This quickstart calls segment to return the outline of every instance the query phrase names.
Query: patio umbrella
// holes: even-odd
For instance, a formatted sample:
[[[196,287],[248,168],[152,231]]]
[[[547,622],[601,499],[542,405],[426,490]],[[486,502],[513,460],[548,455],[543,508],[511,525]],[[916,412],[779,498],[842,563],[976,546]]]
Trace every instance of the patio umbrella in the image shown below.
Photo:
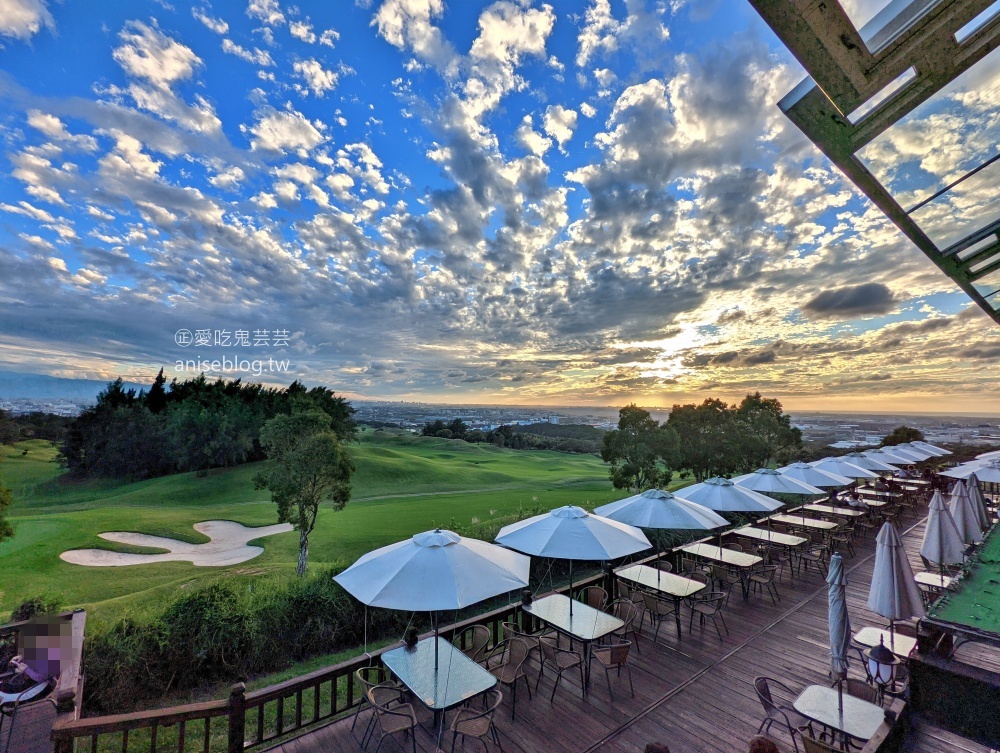
[[[956,484],[949,501],[948,508],[962,536],[963,542],[967,545],[978,544],[982,539],[982,530],[979,519],[970,497],[965,483],[960,480]]]
[[[641,528],[668,530],[710,530],[728,525],[728,521],[710,509],[662,490],[648,489],[639,494],[605,505],[595,508],[594,513],[614,521]],[[657,545],[657,554],[661,553],[658,540]],[[657,581],[661,572],[657,567]]]
[[[828,596],[828,619],[830,643],[831,673],[838,685],[838,698],[841,714],[843,709],[842,684],[848,673],[849,665],[848,653],[851,646],[851,629],[846,600],[846,589],[847,581],[840,552],[836,552],[831,556],[826,581],[829,585]]]
[[[973,502],[977,517],[983,531],[989,529],[990,525],[989,513],[986,506],[985,500],[977,476],[974,472],[966,481],[966,485],[970,498]]]
[[[786,475],[777,470],[767,468],[763,468],[748,474],[733,478],[732,481],[738,486],[762,493],[776,493],[814,496],[827,494],[825,490]]]
[[[861,452],[855,452],[843,456],[843,460],[861,468],[882,473],[894,473],[899,470],[897,467],[877,458],[868,456]]]
[[[578,560],[614,560],[652,547],[647,538],[638,528],[592,514],[577,506],[565,506],[503,527],[495,539],[498,544],[528,554],[570,561],[570,615],[572,610],[573,561]]]
[[[852,483],[852,479],[841,475],[825,471],[805,462],[797,462],[778,469],[782,474],[806,483],[815,487],[832,488],[847,486]]]
[[[334,577],[335,581],[365,605],[399,610],[431,612],[437,634],[436,612],[445,610],[459,609],[500,594],[524,588],[528,585],[530,561],[528,557],[490,543],[463,537],[451,531],[437,529],[417,534],[407,540],[386,546],[365,554],[347,569]],[[437,664],[437,644],[435,640],[435,668]]]
[[[947,566],[962,564],[965,560],[963,539],[954,519],[946,506],[941,492],[937,489],[929,502],[929,512],[920,553],[927,560],[939,565],[942,570]]]
[[[911,463],[921,462],[931,457],[930,453],[907,446],[904,444],[883,447],[881,449],[902,458],[912,458]]]
[[[717,477],[678,490],[676,495],[715,511],[744,512],[771,512],[782,507],[784,503],[739,485],[728,479]]]
[[[886,522],[882,527],[877,537],[874,568],[867,604],[869,609],[889,620],[890,634],[890,649],[894,642],[893,621],[925,616],[920,591],[913,578],[913,573],[902,540],[892,523]]]
[[[982,453],[976,456],[976,460],[988,461],[991,460],[1000,459],[1000,450],[995,450]]]
[[[922,440],[916,440],[910,443],[913,446],[923,449],[932,453],[936,456],[945,456],[951,454],[949,450],[936,446]]]
[[[879,477],[878,473],[866,469],[853,464],[840,458],[826,458],[812,463],[813,467],[824,471],[846,477],[852,479],[875,479]]]
[[[888,464],[896,466],[914,465],[917,461],[913,456],[892,452],[893,448],[879,448],[872,450],[866,450],[863,454],[869,457],[874,458]]]
[[[980,461],[974,461],[965,463],[938,474],[947,477],[963,479],[975,474],[979,482],[1000,483],[1000,460],[991,460],[984,463]]]

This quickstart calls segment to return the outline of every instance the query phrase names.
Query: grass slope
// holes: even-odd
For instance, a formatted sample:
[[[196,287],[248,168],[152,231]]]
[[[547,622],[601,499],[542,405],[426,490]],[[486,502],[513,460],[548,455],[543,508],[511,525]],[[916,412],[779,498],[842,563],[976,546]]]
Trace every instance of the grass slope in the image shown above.
[[[0,465],[0,480],[15,493],[12,514],[16,537],[0,545],[0,615],[6,614],[24,599],[41,594],[56,596],[66,606],[84,606],[98,623],[160,610],[178,591],[225,577],[249,581],[261,574],[293,572],[297,554],[297,535],[293,532],[263,539],[264,554],[248,562],[225,568],[205,568],[183,563],[161,563],[120,568],[86,568],[62,562],[57,555],[66,549],[100,547],[136,551],[97,538],[102,531],[131,531],[168,536],[197,543],[205,540],[191,526],[205,519],[227,519],[258,527],[276,522],[275,510],[266,493],[252,489],[255,464],[216,471],[203,478],[181,474],[130,484],[67,482],[56,462],[56,451],[48,443],[32,441],[5,448],[7,457]],[[351,502],[343,512],[322,511],[310,542],[310,568],[349,563],[365,552],[435,526],[507,514],[537,504],[546,509],[572,502],[589,508],[624,495],[610,486],[605,465],[594,456],[515,451],[445,439],[419,437],[395,432],[365,430],[351,450],[357,466]]]

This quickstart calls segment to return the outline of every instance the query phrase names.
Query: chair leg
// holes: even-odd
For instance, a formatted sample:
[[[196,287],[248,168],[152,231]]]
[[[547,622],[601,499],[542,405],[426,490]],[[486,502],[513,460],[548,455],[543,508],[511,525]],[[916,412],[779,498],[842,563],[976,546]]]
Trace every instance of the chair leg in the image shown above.
[[[512,684],[512,689],[511,720],[513,721],[515,717],[516,706],[517,684],[516,678]]]

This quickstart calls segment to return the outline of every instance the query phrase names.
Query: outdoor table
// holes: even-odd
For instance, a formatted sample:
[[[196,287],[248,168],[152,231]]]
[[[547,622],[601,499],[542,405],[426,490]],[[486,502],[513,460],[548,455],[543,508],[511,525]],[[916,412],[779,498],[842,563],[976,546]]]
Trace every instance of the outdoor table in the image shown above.
[[[865,487],[859,487],[857,490],[858,494],[862,496],[868,496],[880,498],[885,498],[889,500],[901,498],[903,496],[901,492],[896,492],[885,490],[881,490]]]
[[[895,655],[899,658],[905,660],[916,646],[917,642],[916,638],[904,635],[875,627],[868,626],[863,628],[853,635],[853,642],[865,648],[873,648],[879,645],[880,641]]]
[[[838,516],[848,518],[859,518],[867,514],[863,511],[855,508],[813,503],[804,506],[802,509],[813,512]]]
[[[771,520],[791,526],[826,533],[836,528],[837,524],[830,521],[820,520],[808,517],[804,515],[781,514],[772,516]]]
[[[523,612],[537,618],[549,626],[573,640],[579,640],[584,646],[584,689],[589,688],[592,643],[624,627],[624,622],[618,618],[578,601],[572,603],[568,596],[561,594],[551,594],[522,606]]]
[[[866,741],[873,737],[885,718],[885,711],[881,706],[850,696],[846,692],[841,695],[837,687],[828,687],[824,685],[810,685],[794,700],[793,707],[798,713],[807,718],[840,733],[844,749],[849,738]]]
[[[421,703],[433,712],[439,748],[444,722],[444,712],[494,687],[498,681],[493,675],[450,643],[440,638],[429,638],[418,641],[413,648],[404,646],[382,653],[382,664],[405,685]],[[435,667],[435,640],[437,644],[437,667]]]
[[[751,526],[746,526],[733,531],[734,534],[741,537],[753,539],[760,542],[790,548],[795,548],[803,545],[807,543],[808,539],[798,536]]]
[[[763,563],[763,559],[758,556],[723,548],[719,546],[705,543],[696,543],[682,547],[680,551],[708,560],[723,564],[729,567],[737,569],[739,574],[744,600],[748,599],[749,591],[749,583],[747,576],[754,568]]]
[[[924,571],[922,571],[914,574],[914,580],[918,585],[927,587],[934,590],[941,590],[949,587],[954,580],[952,576]]]
[[[634,565],[615,571],[615,575],[621,579],[672,598],[675,606],[675,620],[678,639],[681,635],[680,606],[681,600],[705,589],[706,585],[700,582],[671,573],[662,572],[654,568],[644,565]]]

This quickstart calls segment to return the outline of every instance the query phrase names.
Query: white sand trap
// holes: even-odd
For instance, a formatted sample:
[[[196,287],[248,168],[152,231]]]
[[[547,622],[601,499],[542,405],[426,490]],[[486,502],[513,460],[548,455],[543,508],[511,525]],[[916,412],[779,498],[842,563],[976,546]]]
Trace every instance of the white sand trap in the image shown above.
[[[219,567],[241,563],[259,556],[265,550],[261,547],[248,545],[249,541],[293,530],[292,526],[286,523],[262,527],[247,527],[235,522],[215,520],[196,523],[193,528],[210,539],[209,543],[193,544],[169,538],[129,532],[108,532],[99,534],[100,538],[113,542],[167,550],[163,553],[149,554],[124,553],[98,549],[83,549],[64,551],[59,557],[69,563],[87,566],[114,567],[174,561],[187,561],[196,566]]]

